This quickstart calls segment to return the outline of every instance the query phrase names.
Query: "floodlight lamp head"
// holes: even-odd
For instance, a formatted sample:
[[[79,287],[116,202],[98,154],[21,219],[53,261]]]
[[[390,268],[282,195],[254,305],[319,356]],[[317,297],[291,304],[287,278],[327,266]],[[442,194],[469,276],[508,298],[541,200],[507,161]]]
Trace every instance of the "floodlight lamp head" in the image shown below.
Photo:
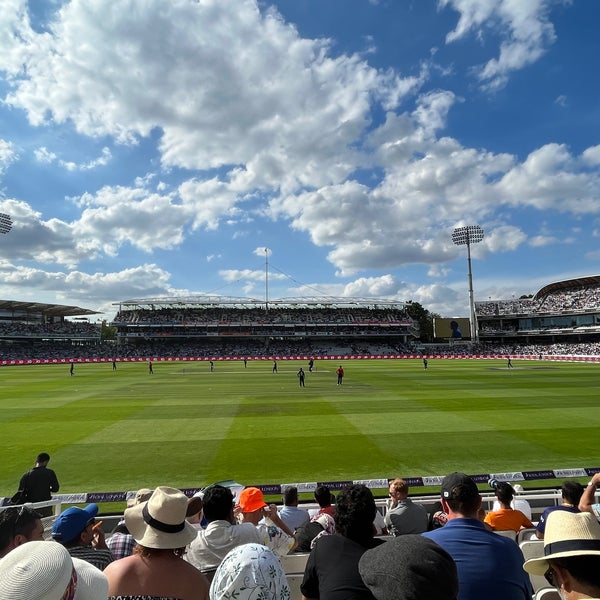
[[[461,227],[455,228],[452,234],[452,240],[455,245],[468,245],[478,243],[482,241],[484,236],[484,231],[479,225],[475,225]]]
[[[9,232],[12,228],[12,221],[9,215],[2,213],[0,213],[0,233],[5,234]]]

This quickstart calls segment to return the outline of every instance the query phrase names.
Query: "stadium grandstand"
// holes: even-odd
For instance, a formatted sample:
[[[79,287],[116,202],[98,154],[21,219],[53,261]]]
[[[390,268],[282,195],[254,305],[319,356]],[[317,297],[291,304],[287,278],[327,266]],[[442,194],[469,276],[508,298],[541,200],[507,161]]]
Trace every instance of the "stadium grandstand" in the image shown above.
[[[268,302],[252,299],[206,295],[202,296],[119,301],[117,314],[111,324],[116,330],[116,339],[120,349],[130,351],[143,347],[169,355],[174,351],[180,354],[188,349],[195,354],[237,356],[283,354],[287,355],[366,354],[398,353],[408,348],[419,335],[418,325],[407,314],[404,303],[371,298],[286,298]]]
[[[114,335],[102,337],[102,326],[88,319],[99,312],[74,306],[0,300],[0,361],[79,360],[135,360],[145,357],[188,360],[227,357],[361,356],[466,355],[577,355],[600,356],[600,275],[549,283],[532,296],[515,299],[479,301],[475,303],[480,342],[438,340],[428,343],[421,342],[419,324],[409,316],[405,302],[372,298],[301,297],[272,300],[206,295],[138,299],[115,302],[116,313],[110,324]]]
[[[98,312],[74,306],[5,300],[0,303],[0,358],[10,358],[29,357],[33,355],[40,355],[52,356],[65,350],[73,354],[75,346],[100,345],[101,329],[99,325],[90,323],[89,318]],[[74,320],[67,320],[68,316]]]
[[[505,344],[534,345],[586,345],[595,346],[600,340],[600,275],[595,275],[551,283],[543,287],[533,297],[507,300],[498,300],[475,303],[480,341]]]

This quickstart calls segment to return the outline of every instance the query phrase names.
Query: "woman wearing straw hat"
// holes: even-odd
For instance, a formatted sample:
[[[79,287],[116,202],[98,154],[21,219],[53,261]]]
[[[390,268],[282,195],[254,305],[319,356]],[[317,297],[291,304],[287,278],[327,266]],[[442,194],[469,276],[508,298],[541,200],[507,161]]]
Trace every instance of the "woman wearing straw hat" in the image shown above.
[[[563,600],[600,599],[600,524],[591,513],[572,513],[565,511],[553,511],[548,517],[545,530],[544,543],[544,557],[525,561],[524,568],[528,573],[545,576],[549,583],[558,589]]]
[[[109,598],[116,600],[132,600],[142,595],[163,600],[175,599],[180,600],[207,600],[209,587],[206,577],[190,564],[183,560],[184,549],[197,535],[196,529],[186,520],[187,498],[181,491],[168,487],[157,487],[147,501],[127,509],[125,513],[125,524],[137,543],[134,555],[113,562],[104,572],[109,582]]]

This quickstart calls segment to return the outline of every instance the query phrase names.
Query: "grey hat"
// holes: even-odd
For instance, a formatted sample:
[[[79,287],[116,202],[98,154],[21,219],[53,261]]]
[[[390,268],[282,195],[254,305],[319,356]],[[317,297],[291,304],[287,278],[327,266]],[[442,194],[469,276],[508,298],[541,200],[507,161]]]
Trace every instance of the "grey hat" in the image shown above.
[[[359,572],[365,584],[377,600],[456,600],[458,592],[458,578],[456,566],[450,555],[431,539],[418,535],[407,534],[397,537],[365,552],[359,561]]]

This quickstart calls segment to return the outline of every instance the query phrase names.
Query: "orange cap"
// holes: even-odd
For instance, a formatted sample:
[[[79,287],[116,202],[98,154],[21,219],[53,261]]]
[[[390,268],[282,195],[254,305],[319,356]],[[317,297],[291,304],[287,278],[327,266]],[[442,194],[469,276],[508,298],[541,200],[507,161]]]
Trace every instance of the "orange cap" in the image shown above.
[[[243,512],[253,512],[259,509],[266,507],[267,505],[264,500],[263,494],[257,487],[246,487],[239,495],[238,502]]]

